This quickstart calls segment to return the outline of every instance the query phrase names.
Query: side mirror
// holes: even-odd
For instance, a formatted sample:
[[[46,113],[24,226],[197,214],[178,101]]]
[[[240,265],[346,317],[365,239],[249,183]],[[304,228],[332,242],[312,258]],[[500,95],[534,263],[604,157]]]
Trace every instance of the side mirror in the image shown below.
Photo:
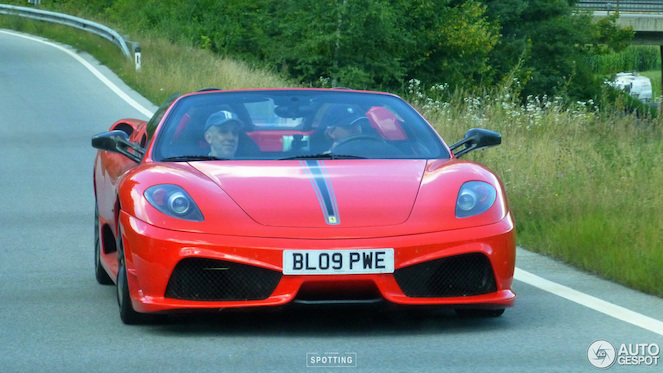
[[[136,163],[140,163],[145,152],[145,150],[138,145],[131,142],[127,133],[120,130],[113,130],[115,131],[110,131],[99,134],[92,137],[91,143],[93,147],[100,150],[107,151],[124,155]],[[133,152],[129,151],[130,148]]]
[[[464,146],[464,148],[453,154],[458,158],[472,151],[492,147],[501,144],[501,135],[496,132],[488,130],[475,128],[467,131],[463,140],[457,142],[449,147],[452,152],[459,147]]]

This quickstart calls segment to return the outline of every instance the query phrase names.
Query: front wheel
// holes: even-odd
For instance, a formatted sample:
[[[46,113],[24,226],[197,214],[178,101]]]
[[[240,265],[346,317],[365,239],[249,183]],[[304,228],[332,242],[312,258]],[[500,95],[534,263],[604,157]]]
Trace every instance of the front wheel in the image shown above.
[[[120,260],[118,271],[116,288],[117,290],[117,298],[119,309],[120,317],[123,322],[128,325],[140,324],[146,322],[148,319],[148,315],[134,311],[131,301],[126,266],[123,249],[122,250],[121,238],[120,240],[120,252],[118,253]]]
[[[98,283],[102,285],[112,285],[113,281],[112,280],[104,268],[101,263],[101,251],[100,232],[99,215],[98,208],[95,203],[94,232],[94,237],[95,253],[94,251],[95,260],[94,265],[95,277]]]

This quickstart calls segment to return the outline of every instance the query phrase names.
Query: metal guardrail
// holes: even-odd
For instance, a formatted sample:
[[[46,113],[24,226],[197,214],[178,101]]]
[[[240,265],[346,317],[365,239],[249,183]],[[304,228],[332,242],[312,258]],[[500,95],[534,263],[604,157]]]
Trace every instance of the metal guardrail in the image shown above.
[[[587,0],[580,0],[576,5],[577,9],[597,11],[603,11],[612,12],[616,11],[625,12],[660,13],[663,13],[663,1],[659,0],[605,0],[601,1]]]
[[[59,13],[40,10],[32,8],[0,4],[0,14],[13,15],[44,21],[56,23],[73,27],[98,35],[116,44],[127,58],[133,58],[127,45],[127,41],[114,30],[106,26],[80,18]],[[132,43],[135,54],[136,70],[140,70],[140,49],[137,43]]]

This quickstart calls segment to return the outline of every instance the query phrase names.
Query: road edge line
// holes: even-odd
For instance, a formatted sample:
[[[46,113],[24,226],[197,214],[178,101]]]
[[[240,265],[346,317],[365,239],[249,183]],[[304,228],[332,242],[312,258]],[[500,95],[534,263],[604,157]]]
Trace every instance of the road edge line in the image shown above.
[[[153,112],[143,106],[128,95],[112,82],[98,70],[87,61],[77,54],[70,50],[62,46],[50,41],[44,39],[2,29],[0,29],[0,33],[19,37],[34,41],[54,47],[68,54],[77,60],[110,89],[117,95],[135,109],[148,118],[152,117]]]
[[[663,321],[658,320],[603,300],[568,287],[543,278],[516,267],[514,274],[515,279],[571,301],[607,315],[620,320],[637,326],[663,336]]]

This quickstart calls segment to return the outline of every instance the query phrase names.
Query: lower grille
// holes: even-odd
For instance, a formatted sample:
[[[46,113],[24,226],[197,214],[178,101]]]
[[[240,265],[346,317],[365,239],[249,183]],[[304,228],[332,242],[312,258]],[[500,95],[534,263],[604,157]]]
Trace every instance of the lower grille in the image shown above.
[[[314,302],[319,301],[360,301],[382,299],[380,292],[374,282],[370,280],[353,280],[351,281],[332,281],[334,282],[322,281],[318,282],[314,281],[310,281],[303,283],[298,292],[296,298],[297,301],[310,301]]]
[[[402,268],[394,271],[394,277],[406,296],[413,297],[446,297],[469,296],[491,293],[497,290],[494,274],[489,259],[482,253],[471,253],[438,259]]]
[[[202,301],[230,301],[259,300],[268,298],[277,286],[282,276],[281,272],[240,263],[202,258],[188,258],[179,262],[173,271],[166,290],[165,296],[169,298]]]

